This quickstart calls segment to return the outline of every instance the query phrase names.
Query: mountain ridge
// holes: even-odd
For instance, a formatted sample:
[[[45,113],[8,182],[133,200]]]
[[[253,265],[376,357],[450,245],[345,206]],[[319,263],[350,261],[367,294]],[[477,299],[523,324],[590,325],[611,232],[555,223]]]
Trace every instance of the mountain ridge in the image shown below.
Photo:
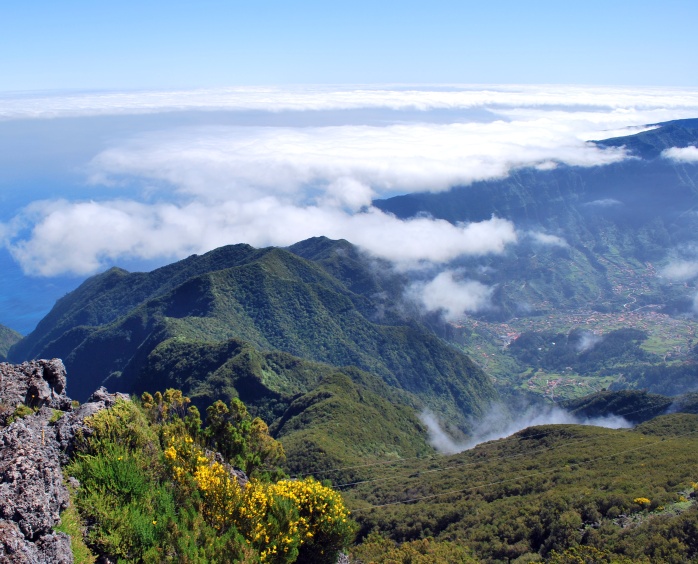
[[[352,365],[373,373],[392,386],[421,395],[425,403],[466,429],[470,417],[477,417],[497,395],[487,375],[464,354],[442,340],[416,318],[404,317],[398,302],[402,301],[400,281],[372,268],[350,243],[318,239],[294,246],[296,250],[317,253],[324,263],[306,259],[290,250],[278,248],[253,249],[248,246],[229,246],[147,273],[128,274],[115,269],[86,281],[75,293],[67,295],[35,330],[9,352],[16,362],[32,356],[54,356],[63,358],[72,376],[71,394],[80,400],[97,384],[108,383],[111,389],[129,392],[138,380],[150,354],[164,341],[177,338],[192,342],[215,343],[237,338],[262,351],[278,351],[340,367]],[[342,273],[343,280],[332,275],[333,270]],[[346,285],[353,279],[355,292]]]

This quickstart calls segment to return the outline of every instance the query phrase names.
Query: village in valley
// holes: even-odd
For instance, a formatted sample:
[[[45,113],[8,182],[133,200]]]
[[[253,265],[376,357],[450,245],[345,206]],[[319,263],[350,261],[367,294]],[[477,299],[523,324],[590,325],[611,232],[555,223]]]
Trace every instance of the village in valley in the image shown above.
[[[622,383],[624,373],[582,374],[576,373],[571,366],[560,371],[548,372],[541,368],[523,367],[509,352],[509,346],[524,333],[567,334],[574,330],[586,331],[600,340],[611,331],[622,329],[635,329],[645,333],[648,337],[640,346],[649,353],[657,355],[662,362],[670,364],[684,362],[697,342],[698,320],[691,314],[673,315],[664,313],[664,304],[639,304],[638,297],[650,294],[652,282],[656,282],[658,274],[652,263],[646,263],[637,269],[619,268],[610,261],[605,261],[610,270],[615,270],[613,292],[622,302],[622,311],[602,312],[587,308],[570,311],[559,311],[544,302],[537,305],[537,309],[545,314],[511,318],[505,322],[495,322],[467,317],[455,325],[462,333],[461,346],[498,384],[524,390],[544,397],[554,402],[579,397],[605,389],[615,383]]]

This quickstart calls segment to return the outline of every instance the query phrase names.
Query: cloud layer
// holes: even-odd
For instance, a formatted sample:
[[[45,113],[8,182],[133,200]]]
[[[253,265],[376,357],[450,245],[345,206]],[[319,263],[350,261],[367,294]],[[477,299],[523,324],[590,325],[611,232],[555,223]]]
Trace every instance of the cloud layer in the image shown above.
[[[319,111],[376,108],[395,110],[449,110],[481,107],[554,109],[559,111],[560,107],[609,110],[625,114],[623,125],[633,124],[633,113],[658,110],[672,112],[673,119],[692,116],[685,114],[698,107],[698,88],[647,88],[553,85],[496,85],[476,86],[457,84],[429,86],[417,85],[378,86],[374,85],[343,86],[250,87],[165,91],[100,92],[6,94],[0,97],[0,119],[53,118],[57,117],[135,114],[191,110],[262,111]],[[654,121],[641,119],[635,125],[643,125]]]
[[[272,196],[248,202],[229,201],[211,205],[196,201],[181,205],[168,203],[148,204],[124,200],[73,203],[66,200],[38,202],[25,211],[25,223],[32,225],[29,234],[7,245],[28,274],[48,276],[70,273],[83,275],[92,273],[120,259],[175,259],[194,253],[202,253],[222,245],[243,242],[260,247],[271,245],[285,246],[310,237],[323,235],[336,239],[349,239],[375,256],[387,259],[406,267],[425,261],[444,263],[463,255],[480,255],[503,252],[505,245],[516,242],[516,233],[512,222],[494,217],[484,222],[454,225],[442,220],[424,218],[402,221],[373,208],[355,215],[332,207],[287,205]]]
[[[599,166],[625,159],[623,149],[603,149],[577,139],[566,124],[536,120],[511,122],[435,124],[412,123],[384,126],[356,126],[289,128],[230,127],[210,128],[191,128],[145,134],[97,155],[91,163],[93,183],[114,182],[125,177],[137,177],[174,186],[177,191],[202,198],[248,200],[271,194],[288,198],[307,200],[314,192],[337,199],[337,203],[356,208],[370,203],[372,197],[392,192],[441,191],[477,180],[505,177],[512,168],[556,161],[578,166]]]
[[[446,321],[453,322],[463,318],[465,314],[481,311],[492,307],[491,299],[494,289],[477,281],[465,278],[455,271],[451,270],[445,270],[428,282],[413,283],[408,291],[408,296],[421,305],[429,312],[441,312]]]
[[[81,127],[103,127],[107,148],[93,154],[82,170],[95,195],[89,200],[55,196],[31,203],[0,227],[1,239],[26,272],[46,276],[68,273],[89,274],[125,259],[171,260],[226,244],[285,245],[316,235],[348,239],[375,255],[409,267],[425,261],[442,265],[462,255],[499,254],[525,236],[540,245],[566,246],[559,236],[537,232],[518,233],[512,222],[496,217],[479,223],[456,225],[426,217],[401,221],[370,206],[373,198],[418,191],[441,191],[478,180],[503,177],[518,167],[553,168],[561,163],[578,166],[602,166],[626,158],[622,148],[601,149],[586,140],[605,138],[658,120],[694,116],[698,111],[698,89],[646,89],[551,86],[509,86],[475,87],[454,85],[435,87],[338,87],[244,88],[167,92],[99,93],[0,97],[0,120],[177,112],[188,111],[201,116],[213,111],[248,112],[245,125],[167,127],[167,119],[158,122],[159,129],[120,133],[118,118]],[[418,293],[425,308],[444,311],[448,318],[487,307],[491,289],[448,272],[421,287]],[[311,114],[332,111],[336,114],[374,108],[374,118],[358,124],[356,114],[341,125],[318,126]],[[268,126],[260,116],[296,111],[295,126]],[[468,121],[471,109],[481,109],[490,120]],[[609,205],[616,202],[598,201],[593,205]],[[681,158],[693,158],[684,149]]]

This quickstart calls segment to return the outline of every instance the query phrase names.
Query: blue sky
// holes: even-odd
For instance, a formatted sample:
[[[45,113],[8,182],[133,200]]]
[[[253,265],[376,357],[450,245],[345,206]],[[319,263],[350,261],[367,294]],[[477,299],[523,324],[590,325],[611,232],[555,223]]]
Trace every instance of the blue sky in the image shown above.
[[[538,83],[698,86],[695,33],[698,5],[694,0],[568,0],[412,1],[408,0],[298,1],[136,1],[102,2],[66,0],[62,2],[36,0],[0,3],[0,90],[187,88],[214,87],[247,84],[336,83]]]

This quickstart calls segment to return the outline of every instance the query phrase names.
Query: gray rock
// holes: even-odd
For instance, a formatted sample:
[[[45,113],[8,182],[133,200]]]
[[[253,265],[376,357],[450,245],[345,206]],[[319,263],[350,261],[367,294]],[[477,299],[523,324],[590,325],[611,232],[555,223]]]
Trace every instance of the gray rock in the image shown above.
[[[52,411],[43,409],[38,413],[16,421],[0,432],[0,518],[16,522],[27,539],[34,540],[43,535],[50,533],[54,524],[59,521],[59,512],[67,506],[69,499],[68,491],[63,485],[63,478],[60,465],[54,427],[47,425]]]
[[[60,359],[30,361],[17,365],[0,362],[0,401],[5,422],[18,406],[24,404],[39,411],[15,421],[7,427],[0,428],[0,562],[65,564],[73,562],[69,536],[52,530],[60,521],[60,512],[69,504],[69,493],[63,482],[61,467],[61,446],[57,439],[57,427],[49,423],[53,417],[54,410],[71,411],[71,400],[66,394],[66,370]]]
[[[20,564],[40,562],[38,547],[32,543],[28,543],[16,523],[4,521],[0,521],[0,564]]]
[[[63,411],[71,409],[71,399],[65,394],[66,384],[66,371],[62,361],[58,358],[50,360],[36,360],[16,365],[5,363],[0,363],[0,403],[13,408],[20,404],[24,404],[30,407],[39,407],[46,406]]]
[[[0,562],[37,562],[66,563],[72,561],[69,536],[53,532],[53,527],[60,522],[60,512],[69,504],[69,493],[63,483],[55,426],[48,425],[54,410],[44,407],[38,412],[20,419],[0,431]]]
[[[239,486],[244,489],[249,482],[249,478],[243,470],[236,468],[227,462],[222,455],[218,452],[211,451],[210,449],[204,449],[205,456],[212,456],[214,460],[223,466],[231,478],[235,478]]]
[[[40,556],[39,562],[49,564],[72,564],[74,560],[70,543],[70,537],[64,533],[60,532],[55,532],[44,536],[37,542],[37,546]]]
[[[70,538],[62,532],[54,533],[44,536],[36,543],[28,543],[15,522],[0,521],[0,564],[71,564],[73,560],[70,544]]]

